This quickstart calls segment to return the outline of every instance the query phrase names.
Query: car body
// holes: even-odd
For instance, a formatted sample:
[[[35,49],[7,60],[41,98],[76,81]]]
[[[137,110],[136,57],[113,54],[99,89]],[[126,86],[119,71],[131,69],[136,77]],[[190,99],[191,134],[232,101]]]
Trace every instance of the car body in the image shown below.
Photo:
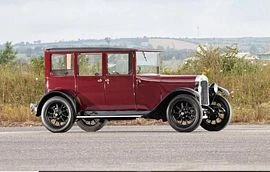
[[[161,119],[169,122],[172,127],[178,131],[188,132],[194,130],[200,125],[206,129],[211,131],[213,130],[217,131],[222,129],[229,123],[231,116],[231,109],[229,104],[226,99],[219,95],[218,92],[228,96],[228,91],[214,83],[209,87],[207,76],[201,75],[160,75],[160,50],[148,50],[129,48],[95,47],[88,47],[86,48],[56,48],[46,49],[44,54],[45,62],[45,94],[41,99],[38,104],[31,104],[31,109],[36,112],[36,116],[41,116],[43,124],[47,129],[53,132],[63,132],[69,130],[76,120],[80,127],[86,131],[96,131],[103,127],[107,120],[123,120],[140,118]],[[223,118],[210,105],[217,96],[223,101],[222,107],[216,107],[217,111],[221,110]],[[210,119],[211,115],[211,120],[219,118],[221,122],[214,124],[205,121]],[[216,130],[212,127],[221,124],[223,125]],[[207,123],[206,127],[201,124]],[[182,120],[182,125],[178,122]]]

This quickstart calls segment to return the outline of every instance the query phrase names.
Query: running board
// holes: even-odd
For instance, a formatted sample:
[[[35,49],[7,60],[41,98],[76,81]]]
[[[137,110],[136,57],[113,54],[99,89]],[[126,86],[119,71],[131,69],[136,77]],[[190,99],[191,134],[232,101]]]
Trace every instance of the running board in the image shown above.
[[[143,116],[141,115],[136,115],[122,116],[121,115],[119,116],[120,115],[116,116],[111,115],[109,116],[98,116],[94,115],[96,116],[76,116],[77,119],[83,119],[90,118],[94,119],[99,118],[97,119],[102,118],[139,118]]]
[[[80,115],[76,116],[77,119],[94,118],[139,118],[151,112],[149,111],[87,111],[86,110],[85,115]]]

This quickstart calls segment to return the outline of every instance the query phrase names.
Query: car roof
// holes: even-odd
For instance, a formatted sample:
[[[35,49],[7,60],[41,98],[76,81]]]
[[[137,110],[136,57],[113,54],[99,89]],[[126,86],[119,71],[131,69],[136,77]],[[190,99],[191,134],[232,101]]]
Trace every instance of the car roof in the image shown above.
[[[143,52],[160,52],[163,50],[153,49],[143,49],[129,48],[111,47],[70,47],[64,48],[65,47],[61,48],[49,48],[44,51],[51,52],[128,52],[132,51]]]

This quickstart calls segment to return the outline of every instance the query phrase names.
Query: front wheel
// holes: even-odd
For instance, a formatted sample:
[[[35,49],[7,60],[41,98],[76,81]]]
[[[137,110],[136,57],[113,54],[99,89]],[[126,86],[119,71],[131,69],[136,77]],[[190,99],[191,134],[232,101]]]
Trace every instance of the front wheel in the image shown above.
[[[105,126],[107,122],[107,120],[101,119],[80,119],[77,121],[77,125],[83,130],[87,132],[94,132],[99,130]]]
[[[226,127],[229,122],[230,122],[231,118],[231,108],[229,102],[223,97],[219,95],[216,95],[213,101],[210,106],[214,111],[208,111],[208,118],[202,120],[201,127],[209,131],[219,131]]]
[[[196,129],[200,124],[202,120],[202,112],[201,107],[198,101],[193,96],[184,94],[185,95],[179,95],[172,99],[169,104],[167,108],[167,119],[172,128],[179,132],[190,132]]]
[[[50,131],[55,133],[60,132],[65,132],[69,130],[72,126],[75,120],[74,111],[74,109],[70,102],[64,98],[57,96],[51,98],[46,101],[42,108],[41,115],[42,122],[45,127]]]

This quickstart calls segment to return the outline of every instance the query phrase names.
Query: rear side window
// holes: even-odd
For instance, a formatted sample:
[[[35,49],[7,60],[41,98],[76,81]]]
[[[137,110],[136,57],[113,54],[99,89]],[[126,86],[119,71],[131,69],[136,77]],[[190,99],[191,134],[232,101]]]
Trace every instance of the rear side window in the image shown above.
[[[74,75],[74,63],[73,65],[74,59],[74,55],[72,54],[52,54],[51,59],[51,71],[53,75],[60,76],[69,76]]]

